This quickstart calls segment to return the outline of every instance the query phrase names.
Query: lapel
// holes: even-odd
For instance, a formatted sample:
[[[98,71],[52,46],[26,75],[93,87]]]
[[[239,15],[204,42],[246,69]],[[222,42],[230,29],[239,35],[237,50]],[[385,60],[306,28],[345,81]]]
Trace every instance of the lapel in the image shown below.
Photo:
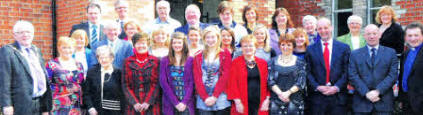
[[[321,42],[319,39],[315,44],[314,46],[317,47],[312,49],[316,50],[313,52],[316,52],[316,57],[317,57],[319,62],[321,63],[322,67],[325,67],[323,56],[323,51],[322,47]]]
[[[411,72],[412,74],[415,70],[415,69],[417,66],[415,62],[421,59],[422,59],[423,55],[423,47],[421,48],[420,49],[417,54],[414,61],[410,74],[411,76]],[[408,51],[407,55],[404,56],[407,57],[407,56],[409,52]]]
[[[384,50],[383,52],[384,48],[384,47],[380,45],[379,44],[379,49],[377,51],[375,59],[374,66],[375,66],[379,63],[381,59],[380,60],[381,56],[381,55],[385,55],[383,54]]]
[[[338,41],[333,39],[332,43],[333,42],[331,55],[330,60],[330,69],[332,70],[337,69],[339,68],[333,68],[333,66],[337,59],[338,56],[339,58],[338,54],[339,55],[342,53],[338,53],[338,49],[340,49],[338,42]],[[350,41],[349,39],[348,41]]]
[[[100,41],[104,40],[105,37],[103,36],[105,36],[103,30],[104,30],[104,26],[101,24],[100,23],[99,35],[100,33],[99,38]]]
[[[87,33],[89,41],[91,41],[91,34],[89,30],[89,26],[88,22],[84,23],[83,23],[82,27]]]
[[[343,38],[343,39],[347,45],[349,45],[351,49],[353,48],[352,45],[352,40],[351,42],[352,38],[350,33],[348,33],[346,37]]]
[[[16,42],[14,43],[10,46],[14,49],[13,50],[16,57],[24,68],[25,72],[26,72],[30,75],[31,75],[30,68],[28,66],[29,64],[23,55],[23,52],[21,52],[19,44]],[[31,80],[32,82],[32,77],[30,76],[28,76]]]
[[[364,46],[364,47],[360,49],[360,51],[362,55],[363,58],[364,56],[366,60],[366,64],[367,64],[369,68],[373,68],[372,61],[371,63],[371,58],[369,52],[369,50],[367,46]]]

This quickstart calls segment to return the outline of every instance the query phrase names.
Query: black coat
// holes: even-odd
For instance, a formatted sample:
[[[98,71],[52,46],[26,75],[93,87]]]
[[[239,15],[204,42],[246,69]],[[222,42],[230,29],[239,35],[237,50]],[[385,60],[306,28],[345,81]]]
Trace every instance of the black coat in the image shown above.
[[[89,26],[88,22],[82,22],[82,23],[74,25],[73,25],[69,35],[70,37],[74,31],[80,29],[85,30],[85,31],[87,34],[89,40],[91,37],[91,33],[89,31]],[[104,29],[103,25],[100,25],[99,29],[100,33],[99,31],[100,35],[99,36],[100,41],[105,39],[103,38],[106,38],[106,34],[105,36],[103,29],[104,31]],[[88,46],[90,49],[90,45],[91,46],[94,44],[89,44]]]
[[[388,47],[395,49],[395,50],[397,54],[401,54],[403,52],[404,48],[404,32],[401,26],[401,25],[398,24],[394,22],[392,22],[391,26],[384,31],[380,39],[380,45]],[[379,26],[380,28],[380,25]]]
[[[95,108],[98,113],[102,113],[101,90],[101,66],[98,64],[88,70],[86,79],[83,83],[82,87],[83,95],[83,103],[87,108],[88,109],[93,108],[91,107]],[[119,100],[121,103],[121,111],[123,111],[124,103],[124,95],[122,91],[121,82],[121,77],[122,73],[120,69],[114,68],[112,75],[111,74],[112,78],[107,82],[111,84],[107,85],[112,87],[104,87],[103,90],[104,90],[103,95],[104,99],[113,100]]]
[[[25,58],[21,53],[20,47],[16,41],[15,43],[6,45],[0,49],[0,95],[0,103],[1,107],[12,106],[14,107],[14,115],[28,115],[33,114],[31,110],[32,106],[33,82],[31,75],[29,64]],[[40,97],[40,112],[49,112],[52,108],[52,96],[50,88],[44,61],[40,50],[33,44],[32,48],[39,58],[40,65],[45,75],[47,91]]]
[[[399,82],[401,85],[399,85],[400,93],[400,97],[405,100],[409,102],[413,110],[413,111],[418,113],[423,114],[423,48],[420,48],[420,50],[416,56],[414,63],[412,67],[411,72],[409,75],[407,85],[408,83],[408,88],[407,97],[405,97],[402,87],[402,82],[404,69],[404,63],[406,59],[409,52],[409,50],[406,51],[403,55],[401,61],[401,65]]]

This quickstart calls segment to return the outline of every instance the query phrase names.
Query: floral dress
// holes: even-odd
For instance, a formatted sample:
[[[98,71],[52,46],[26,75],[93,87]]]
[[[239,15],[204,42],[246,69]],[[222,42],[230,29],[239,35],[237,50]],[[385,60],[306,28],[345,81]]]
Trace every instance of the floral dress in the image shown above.
[[[82,105],[81,90],[81,85],[79,85],[83,82],[84,78],[84,71],[82,63],[76,62],[77,69],[72,71],[67,70],[63,68],[57,58],[48,62],[46,66],[46,69],[48,73],[48,77],[51,84],[50,87],[52,92],[53,98],[53,107],[52,114],[57,115],[80,115],[81,111],[80,106]]]

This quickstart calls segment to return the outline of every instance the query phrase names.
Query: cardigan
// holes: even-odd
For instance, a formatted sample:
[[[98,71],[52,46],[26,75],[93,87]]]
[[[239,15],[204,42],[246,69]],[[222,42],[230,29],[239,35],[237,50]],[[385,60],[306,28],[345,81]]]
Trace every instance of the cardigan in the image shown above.
[[[181,103],[185,104],[191,115],[194,115],[195,111],[194,110],[194,100],[193,95],[194,81],[193,77],[192,68],[193,57],[187,57],[186,61],[184,65],[183,79],[184,83],[184,89],[185,94],[182,100],[178,99],[174,92],[174,87],[172,84],[172,79],[173,79],[170,74],[170,67],[173,65],[170,65],[168,56],[167,56],[163,58],[162,59],[160,65],[160,84],[162,88],[164,94],[162,97],[162,112],[167,114],[168,115],[173,115],[175,106]]]
[[[245,113],[241,114],[236,111],[236,105],[232,106],[231,111],[231,115],[248,115],[248,82],[247,78],[248,74],[246,62],[243,56],[241,56],[233,60],[230,71],[230,76],[228,84],[228,98],[229,100],[240,99],[244,107],[244,112]],[[261,107],[263,102],[266,98],[270,96],[270,92],[267,86],[268,74],[268,66],[266,61],[262,59],[255,56],[255,60],[259,70],[260,74],[260,103],[259,110]],[[269,111],[259,111],[258,114],[261,115],[267,115]]]

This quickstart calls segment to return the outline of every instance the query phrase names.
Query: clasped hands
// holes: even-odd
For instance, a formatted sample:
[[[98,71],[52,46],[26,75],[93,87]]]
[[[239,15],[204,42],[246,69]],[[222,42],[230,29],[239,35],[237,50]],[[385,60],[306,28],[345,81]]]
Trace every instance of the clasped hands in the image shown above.
[[[140,103],[136,103],[134,106],[135,111],[139,112],[147,110],[149,108],[150,104],[149,104],[145,102],[141,104]]]
[[[380,100],[380,96],[379,98],[380,92],[377,90],[372,90],[368,92],[367,92],[365,96],[366,96],[367,99],[374,103]]]
[[[322,94],[327,96],[332,95],[338,92],[339,90],[340,89],[336,86],[318,86],[317,89],[317,91],[321,92]]]

